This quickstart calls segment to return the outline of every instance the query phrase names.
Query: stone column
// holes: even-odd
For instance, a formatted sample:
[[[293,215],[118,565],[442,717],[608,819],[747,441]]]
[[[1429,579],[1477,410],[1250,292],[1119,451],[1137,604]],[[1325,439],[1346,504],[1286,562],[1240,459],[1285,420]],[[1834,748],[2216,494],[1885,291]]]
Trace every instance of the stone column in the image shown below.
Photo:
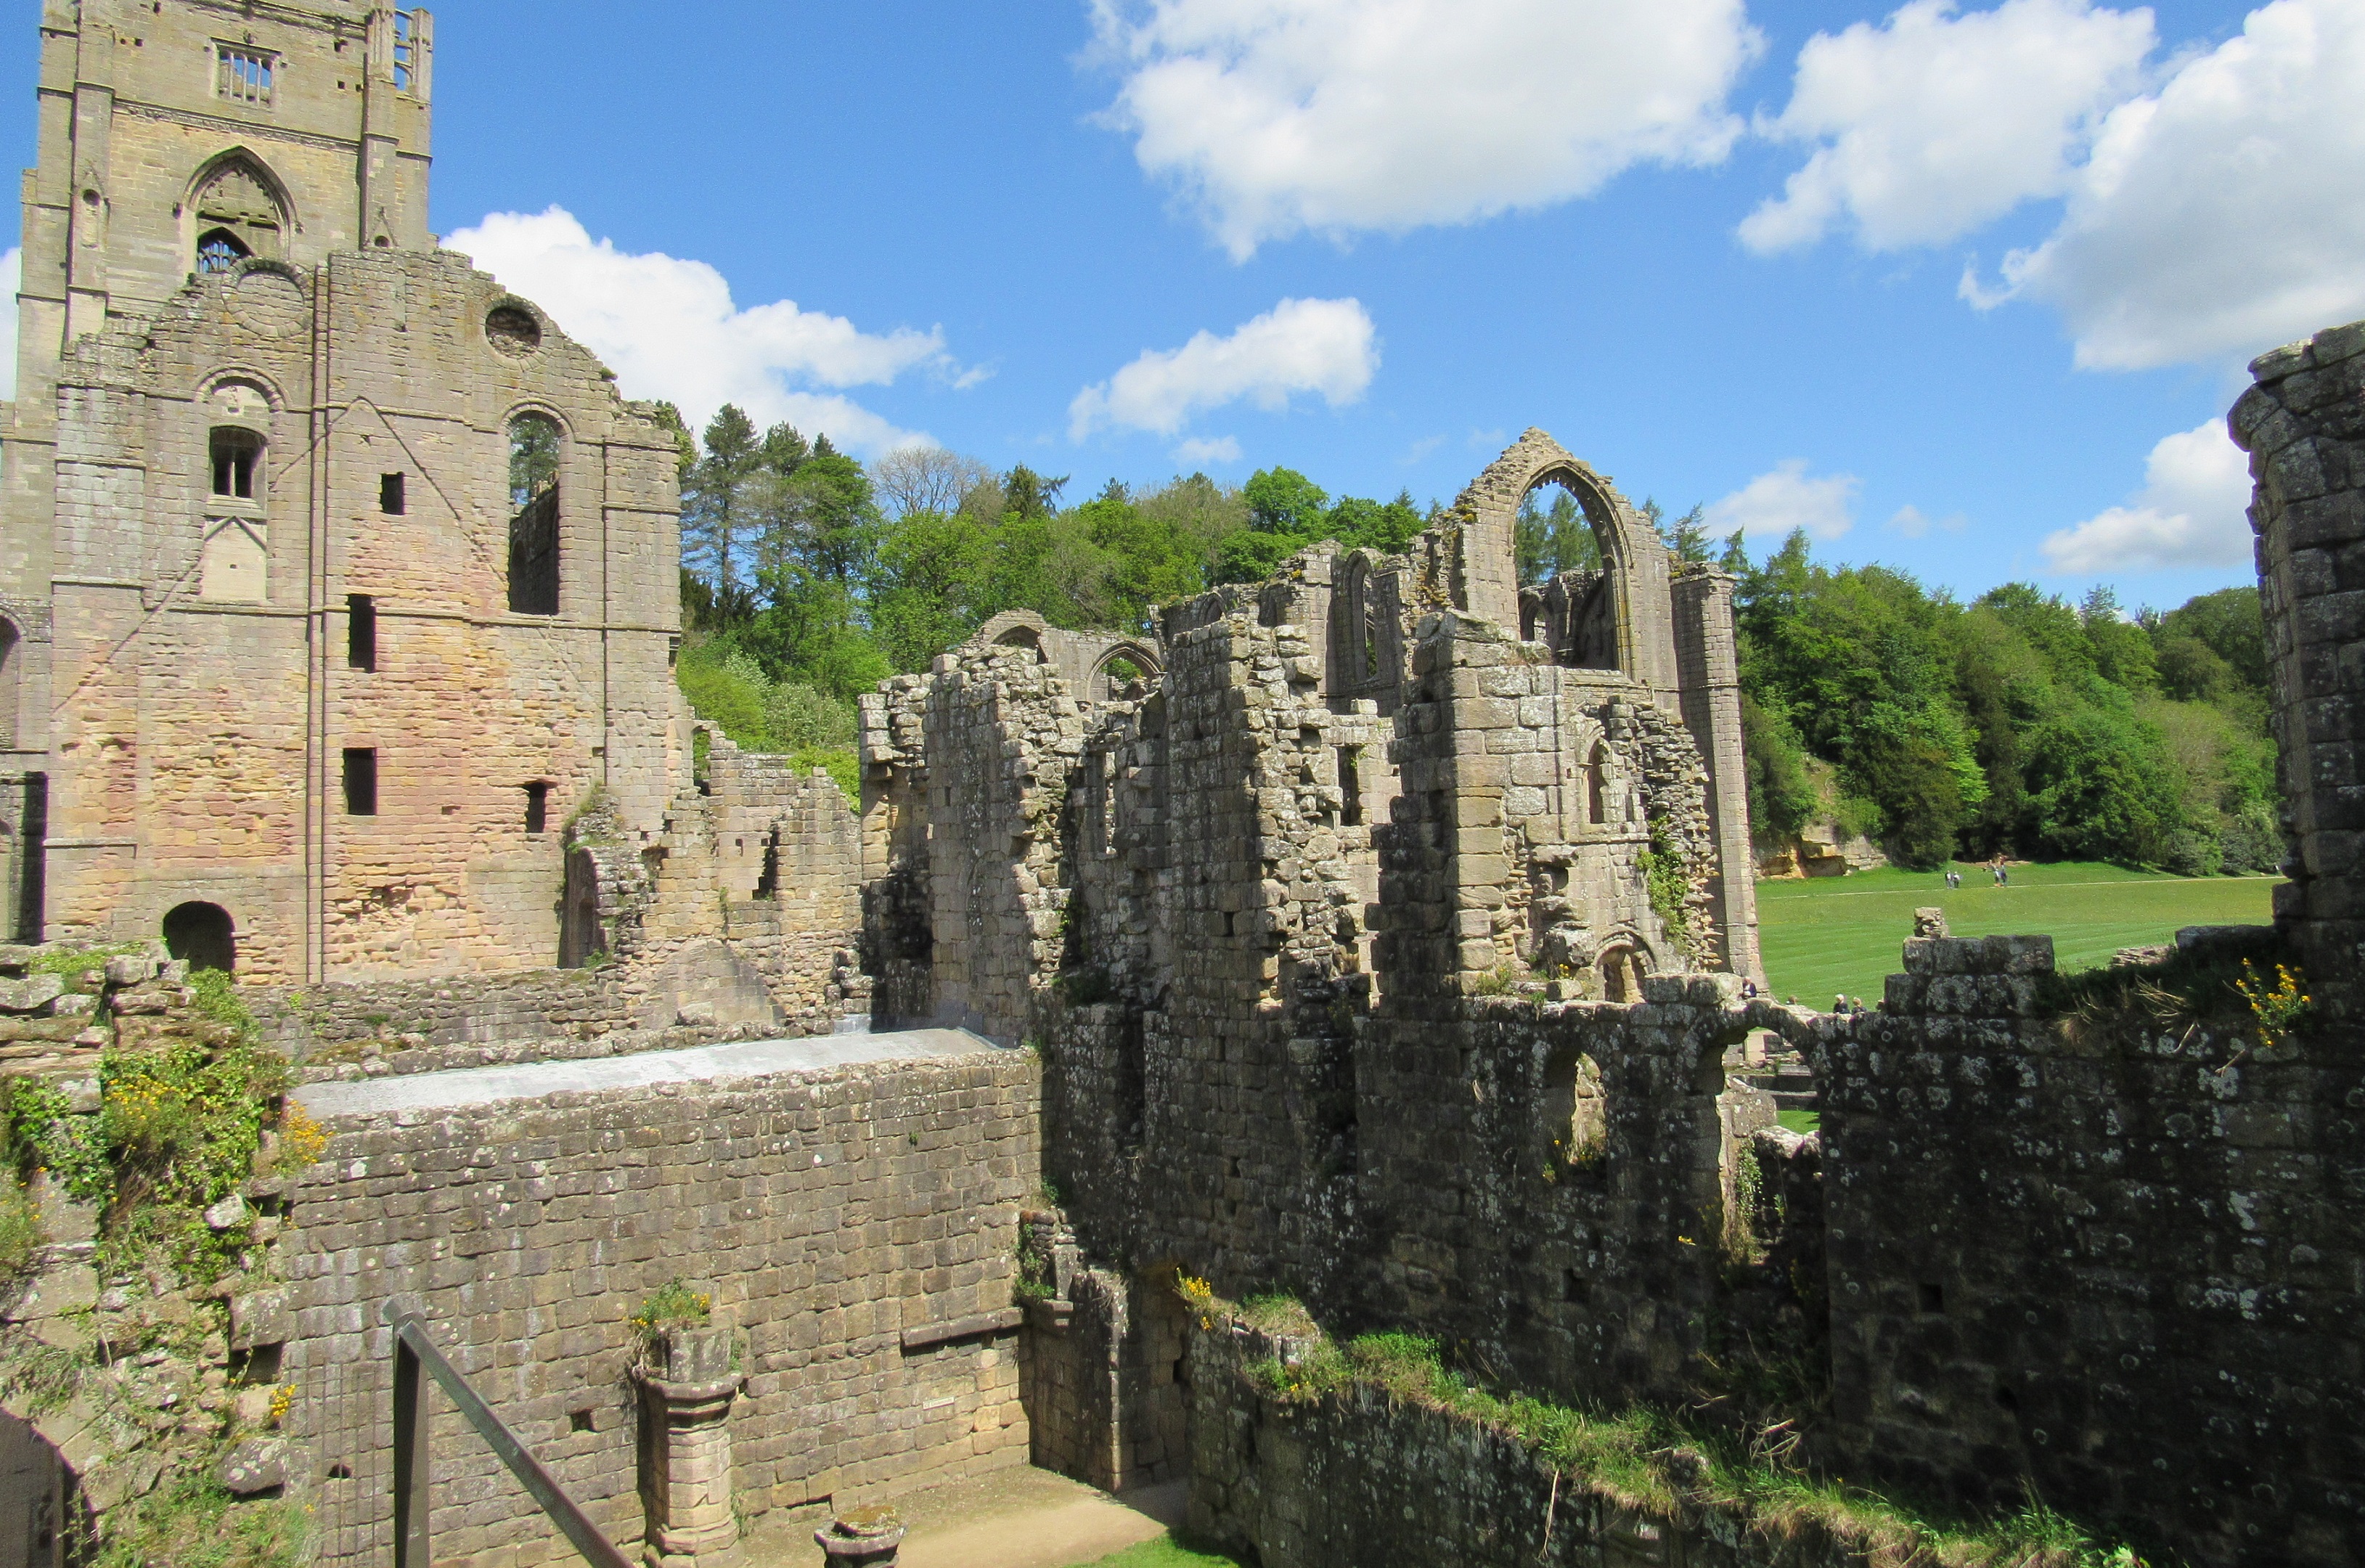
[[[727,1417],[743,1379],[731,1366],[732,1335],[726,1327],[669,1329],[650,1345],[649,1360],[634,1370],[644,1406],[640,1455],[641,1487],[646,1519],[644,1560],[651,1568],[698,1568],[734,1559],[739,1529],[733,1506],[733,1463]]]

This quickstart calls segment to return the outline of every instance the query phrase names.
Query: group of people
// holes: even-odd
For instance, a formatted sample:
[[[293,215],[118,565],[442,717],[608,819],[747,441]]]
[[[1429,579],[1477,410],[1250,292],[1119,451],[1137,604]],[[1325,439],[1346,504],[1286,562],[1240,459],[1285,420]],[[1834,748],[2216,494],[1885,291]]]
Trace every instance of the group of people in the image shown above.
[[[2009,886],[2009,868],[2002,856],[2000,852],[1987,866],[1994,884],[1999,887]],[[1950,865],[1945,872],[1945,884],[1950,890],[1960,889],[1963,881],[1962,874]]]
[[[1864,1014],[1873,1011],[1865,1004],[1861,999],[1841,993],[1836,996],[1831,1013],[1834,1015],[1845,1016]]]

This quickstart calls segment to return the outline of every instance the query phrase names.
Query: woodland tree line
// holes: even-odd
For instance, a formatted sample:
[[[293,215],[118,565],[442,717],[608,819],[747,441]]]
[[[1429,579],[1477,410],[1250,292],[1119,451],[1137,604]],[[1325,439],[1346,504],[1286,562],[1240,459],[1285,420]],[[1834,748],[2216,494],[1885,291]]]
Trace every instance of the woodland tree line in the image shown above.
[[[1642,508],[1673,550],[1735,575],[1752,820],[1762,845],[1827,824],[1881,844],[1900,863],[1928,868],[1951,857],[2107,859],[2191,873],[2270,871],[2280,858],[2261,615],[2255,588],[2231,588],[2130,617],[2104,588],[2075,605],[2027,584],[2006,584],[1966,603],[1889,567],[1821,566],[1796,533],[1760,566],[1747,560],[1739,536],[1711,542],[1697,508],[1674,520],[1648,501]],[[1195,474],[1137,491],[1113,480],[1088,498],[1070,499],[1070,481],[1019,465],[1005,472],[939,449],[900,450],[866,465],[782,424],[765,431],[726,406],[696,439],[673,419],[681,451],[685,645],[678,677],[694,709],[745,747],[800,754],[853,785],[854,697],[891,674],[918,670],[1002,610],[1030,609],[1059,626],[1147,632],[1156,607],[1221,583],[1261,579],[1291,553],[1323,539],[1401,552],[1437,511],[1410,498],[1333,498],[1293,469],[1267,468],[1237,487]],[[1594,535],[1569,496],[1552,490],[1524,505],[1516,541],[1522,581],[1599,565]]]

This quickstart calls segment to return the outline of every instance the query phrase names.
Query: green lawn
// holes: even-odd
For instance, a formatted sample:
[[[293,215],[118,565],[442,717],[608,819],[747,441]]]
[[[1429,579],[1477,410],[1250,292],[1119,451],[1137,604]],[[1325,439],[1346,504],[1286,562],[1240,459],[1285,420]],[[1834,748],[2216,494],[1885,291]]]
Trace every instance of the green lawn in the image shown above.
[[[1084,1568],[1238,1568],[1237,1560],[1228,1556],[1209,1554],[1194,1551],[1176,1542],[1170,1537],[1162,1537],[1095,1561]]]
[[[2059,966],[2067,970],[2105,964],[2120,947],[2169,941],[2182,925],[2266,924],[2276,878],[2188,878],[2133,871],[2103,863],[2065,863],[2010,867],[2010,886],[1996,888],[1983,866],[1962,866],[1964,886],[1949,891],[1940,873],[1882,869],[1836,879],[1761,881],[1756,886],[1763,960],[1773,994],[1825,1009],[1842,991],[1876,1005],[1885,992],[1885,976],[1900,969],[1900,944],[1911,935],[1915,908],[1933,905],[1945,909],[1953,935],[2051,935]]]

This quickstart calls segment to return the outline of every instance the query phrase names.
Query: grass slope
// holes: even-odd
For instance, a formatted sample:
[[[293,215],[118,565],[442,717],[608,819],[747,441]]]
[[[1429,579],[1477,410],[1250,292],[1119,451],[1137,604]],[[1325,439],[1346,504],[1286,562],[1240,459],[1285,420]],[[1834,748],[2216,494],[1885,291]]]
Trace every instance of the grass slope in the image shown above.
[[[1901,969],[1900,945],[1910,935],[1916,907],[1943,907],[1954,935],[2052,935],[2058,966],[2069,970],[2104,964],[2121,947],[2168,941],[2181,925],[2267,924],[2275,878],[2188,878],[2134,871],[2101,863],[2066,862],[2010,867],[2010,886],[1997,888],[1983,866],[1963,866],[1964,886],[1947,890],[1939,873],[1881,869],[1838,879],[1762,881],[1757,884],[1761,950],[1772,993],[1825,1009],[1841,991],[1876,1005],[1883,995],[1886,976]]]

